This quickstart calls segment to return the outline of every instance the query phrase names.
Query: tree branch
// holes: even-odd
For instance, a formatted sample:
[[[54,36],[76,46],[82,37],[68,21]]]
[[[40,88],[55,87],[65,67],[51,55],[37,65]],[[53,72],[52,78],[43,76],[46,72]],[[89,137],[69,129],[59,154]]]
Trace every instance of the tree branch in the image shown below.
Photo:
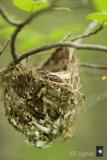
[[[93,21],[95,22],[91,22],[82,34],[71,39],[71,41],[75,41],[73,42],[80,44],[83,40],[84,38],[88,37],[97,33],[103,29],[103,24],[98,24],[100,23]],[[75,48],[70,48],[69,62],[68,69],[69,71],[71,67],[71,64],[70,66],[72,59],[72,57],[73,53],[74,55]]]
[[[9,38],[0,49],[0,57],[6,48],[10,40],[10,38]]]
[[[107,46],[101,45],[84,44],[80,44],[75,42],[57,42],[55,43],[43,45],[37,48],[34,48],[30,50],[29,51],[24,53],[17,58],[15,62],[15,64],[17,64],[28,57],[41,52],[49,50],[54,48],[63,47],[67,47],[79,49],[90,50],[100,51],[107,52]]]
[[[65,36],[61,41],[62,42],[63,41],[67,41],[69,38],[71,42],[77,41],[77,40],[81,40],[81,41],[85,38],[89,37],[96,34],[101,31],[104,27],[103,23],[92,22],[92,23],[89,24],[89,25],[84,32],[80,35],[75,36],[72,38],[70,37],[74,34],[71,32],[66,35]],[[77,42],[81,43],[80,42],[80,41]]]
[[[107,70],[107,66],[100,65],[92,64],[82,63],[78,65],[81,67],[90,68],[94,69]]]
[[[96,26],[93,31],[92,27],[91,30],[88,31],[88,30],[82,34],[81,35],[77,35],[77,36],[72,38],[71,40],[72,42],[80,39],[87,38],[88,37],[96,34],[103,29],[104,25],[102,24],[100,24],[96,23]]]
[[[3,8],[1,4],[0,7],[0,12],[2,16],[6,21],[12,25],[15,25],[16,27],[11,37],[11,52],[13,59],[13,61],[9,64],[7,68],[2,69],[0,72],[0,76],[8,72],[9,70],[14,68],[14,65],[16,65],[28,57],[41,52],[49,50],[54,48],[63,47],[68,47],[72,49],[72,54],[74,51],[74,49],[83,49],[100,51],[107,52],[107,46],[101,45],[80,44],[83,38],[84,38],[88,37],[97,33],[103,29],[103,25],[101,23],[98,27],[98,23],[91,23],[87,29],[86,29],[84,33],[71,39],[71,41],[75,41],[74,42],[66,41],[66,36],[62,41],[50,44],[43,45],[39,47],[35,48],[32,49],[22,54],[18,57],[17,58],[15,44],[18,33],[22,30],[24,26],[30,23],[33,19],[34,18],[49,10],[54,6],[57,1],[58,0],[52,0],[52,2],[50,6],[42,10],[37,11],[30,15],[27,19],[22,22],[18,23],[13,21],[13,20],[9,18],[7,14]],[[80,64],[80,66],[85,67],[95,68],[96,66],[92,64]],[[103,69],[107,68],[105,67],[100,66],[99,69],[102,67],[102,69]],[[5,47],[4,48],[2,51],[4,51]],[[69,38],[69,35],[68,36]]]
[[[11,37],[11,45],[10,43],[11,48],[11,52],[14,62],[17,58],[16,49],[15,45],[17,36],[19,32],[23,29],[25,25],[29,24],[34,18],[48,11],[53,7],[56,2],[56,0],[53,0],[50,5],[50,6],[47,7],[41,10],[35,12],[31,14],[28,18],[18,25],[17,24],[16,28],[13,33]]]
[[[1,2],[0,3],[0,13],[4,20],[8,23],[14,26],[17,26],[21,24],[21,22],[20,21],[16,21],[11,18],[10,19],[10,15],[9,17],[8,14],[4,8]]]
[[[41,14],[48,10],[47,8],[43,10],[41,10],[39,11],[34,13],[31,15],[24,21],[19,25],[17,26],[16,27],[11,37],[11,45],[10,43],[11,49],[11,53],[14,60],[17,59],[16,49],[15,45],[17,36],[20,31],[24,28],[24,26],[30,23],[34,17],[36,17]]]
[[[8,67],[3,69],[0,71],[0,75],[2,75],[8,72],[9,69],[13,69],[15,67],[13,66],[18,64],[23,60],[27,58],[28,58],[28,57],[41,52],[49,50],[54,48],[63,47],[67,47],[79,49],[83,49],[87,50],[85,49],[99,51],[107,52],[107,46],[99,45],[93,45],[85,44],[81,44],[74,42],[57,42],[55,43],[43,45],[37,48],[32,48],[34,49],[27,51],[29,52],[26,52],[19,56],[16,60],[11,62],[8,66]]]

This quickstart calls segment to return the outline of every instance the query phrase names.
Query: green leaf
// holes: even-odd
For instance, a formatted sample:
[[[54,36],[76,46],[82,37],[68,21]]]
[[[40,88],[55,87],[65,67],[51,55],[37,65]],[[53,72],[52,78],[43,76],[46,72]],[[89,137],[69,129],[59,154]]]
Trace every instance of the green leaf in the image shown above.
[[[92,0],[92,2],[97,10],[100,11],[102,11],[107,10],[107,0]]]
[[[13,4],[17,7],[26,11],[30,12],[42,9],[48,6],[48,4],[47,0],[13,0]]]
[[[107,13],[105,12],[93,12],[95,13],[88,14],[87,19],[91,20],[95,20],[100,22],[104,22],[107,21]]]

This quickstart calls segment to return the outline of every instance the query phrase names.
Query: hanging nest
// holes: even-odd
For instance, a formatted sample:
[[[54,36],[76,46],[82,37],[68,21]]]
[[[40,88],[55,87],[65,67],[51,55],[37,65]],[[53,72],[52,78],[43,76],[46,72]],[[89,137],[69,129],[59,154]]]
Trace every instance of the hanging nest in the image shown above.
[[[68,71],[64,72],[57,72],[43,71],[43,65],[42,67],[42,71],[38,71],[33,68],[29,69],[30,68],[25,67],[20,64],[14,67],[14,69],[7,74],[3,79],[4,93],[4,104],[6,112],[6,115],[10,124],[17,130],[23,134],[29,142],[33,143],[37,147],[45,147],[49,144],[55,139],[60,136],[64,136],[64,138],[72,137],[73,130],[75,125],[74,126],[75,121],[78,111],[78,105],[83,102],[83,98],[79,91],[79,77],[77,67],[77,63],[76,61],[72,63],[72,69],[69,73]]]

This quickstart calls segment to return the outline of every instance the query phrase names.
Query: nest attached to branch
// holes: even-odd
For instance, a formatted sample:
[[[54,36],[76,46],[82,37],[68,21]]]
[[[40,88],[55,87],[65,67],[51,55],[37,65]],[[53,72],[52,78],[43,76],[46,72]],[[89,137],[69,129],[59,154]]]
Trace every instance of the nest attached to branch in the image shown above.
[[[77,63],[76,61],[72,63],[72,69],[69,73],[68,71],[64,72],[58,72],[38,71],[33,68],[30,69],[19,64],[11,71],[5,76],[3,80],[4,92],[4,104],[6,112],[6,115],[10,124],[16,129],[24,135],[28,141],[32,143],[37,147],[45,147],[49,144],[55,139],[59,136],[64,136],[64,138],[72,137],[74,126],[75,120],[77,116],[78,110],[78,105],[84,100],[79,91],[79,77],[77,67]]]

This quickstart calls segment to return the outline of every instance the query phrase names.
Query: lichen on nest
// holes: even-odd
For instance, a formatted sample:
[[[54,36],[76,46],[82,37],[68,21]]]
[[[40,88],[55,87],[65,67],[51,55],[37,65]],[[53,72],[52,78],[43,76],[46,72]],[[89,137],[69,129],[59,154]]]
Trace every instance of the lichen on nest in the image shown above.
[[[82,97],[79,92],[78,90],[73,90],[72,85],[68,83],[65,79],[63,79],[56,75],[49,72],[46,72],[36,71],[33,69],[29,69],[21,65],[18,65],[11,71],[7,74],[3,80],[4,92],[4,104],[8,120],[12,126],[24,135],[28,141],[32,143],[36,146],[38,147],[42,147],[42,148],[46,146],[59,136],[62,135],[66,138],[72,136],[72,132],[74,125],[75,120],[77,113],[78,108],[77,105],[82,102]]]

